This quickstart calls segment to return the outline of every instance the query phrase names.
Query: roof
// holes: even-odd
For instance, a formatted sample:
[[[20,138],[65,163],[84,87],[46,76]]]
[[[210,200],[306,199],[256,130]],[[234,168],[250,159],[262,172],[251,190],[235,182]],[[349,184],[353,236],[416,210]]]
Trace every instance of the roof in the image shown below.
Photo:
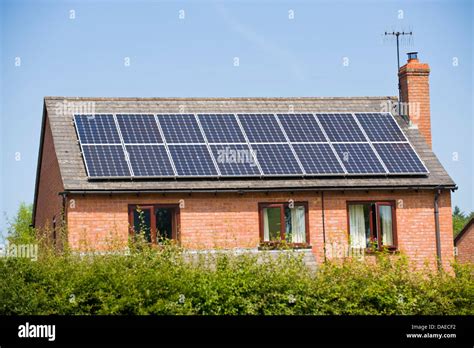
[[[116,191],[184,192],[235,191],[259,190],[264,191],[277,190],[282,191],[336,189],[348,190],[352,189],[415,188],[420,189],[440,186],[455,189],[455,184],[417,130],[409,127],[407,122],[400,116],[394,116],[429,171],[429,176],[411,177],[379,177],[375,178],[365,177],[330,178],[326,177],[310,178],[218,179],[192,179],[148,180],[138,179],[128,180],[88,181],[73,122],[73,113],[78,109],[93,106],[96,113],[193,113],[201,112],[212,113],[229,113],[304,112],[380,112],[383,106],[397,101],[396,97],[326,97],[320,98],[310,97],[274,98],[90,98],[68,97],[46,97],[43,118],[49,120],[64,188],[67,192]]]
[[[474,223],[474,217],[470,219],[470,220],[458,234],[455,238],[454,241],[454,242],[455,247],[462,238],[471,228],[471,227]]]

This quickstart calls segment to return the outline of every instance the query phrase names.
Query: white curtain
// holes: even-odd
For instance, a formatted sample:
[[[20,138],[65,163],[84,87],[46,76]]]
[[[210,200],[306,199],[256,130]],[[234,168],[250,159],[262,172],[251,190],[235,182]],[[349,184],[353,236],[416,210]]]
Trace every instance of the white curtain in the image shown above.
[[[381,229],[382,237],[382,244],[388,246],[394,245],[393,241],[392,220],[392,210],[390,206],[379,206],[379,212]]]
[[[356,248],[366,248],[366,230],[364,214],[364,205],[349,205],[350,234],[351,243],[351,247]]]
[[[264,223],[264,241],[270,241],[269,230],[268,210],[268,208],[265,208],[263,209]]]
[[[291,243],[305,243],[306,241],[305,214],[305,210],[304,206],[298,206],[290,209],[291,213],[291,224],[292,234]]]

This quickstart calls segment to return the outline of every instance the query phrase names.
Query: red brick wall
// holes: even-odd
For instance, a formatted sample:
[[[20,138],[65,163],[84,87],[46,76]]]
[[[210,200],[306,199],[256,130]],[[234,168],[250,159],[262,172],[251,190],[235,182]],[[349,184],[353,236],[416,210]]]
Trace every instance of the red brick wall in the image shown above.
[[[266,202],[307,201],[309,206],[310,241],[318,263],[324,260],[323,241],[322,202],[320,193],[310,192],[293,194],[279,193],[228,194],[156,195],[100,195],[70,196],[68,204],[68,222],[69,240],[72,247],[77,249],[87,245],[94,248],[103,249],[107,247],[109,239],[119,238],[124,242],[128,235],[128,204],[171,204],[184,200],[184,208],[180,209],[181,231],[181,243],[183,247],[195,249],[226,248],[253,248],[259,245],[259,236],[258,203]],[[348,239],[347,212],[346,202],[353,200],[392,200],[397,201],[396,213],[399,249],[405,253],[420,267],[426,262],[434,266],[436,262],[436,249],[434,211],[434,191],[356,192],[332,192],[324,192],[326,244],[337,242],[342,245],[347,245]],[[445,191],[440,198],[440,220],[443,264],[447,266],[453,259],[453,247],[450,191]]]
[[[428,64],[419,63],[418,60],[410,60],[407,64],[401,67],[399,75],[400,79],[401,93],[402,101],[409,103],[409,117],[413,124],[417,125],[421,134],[430,147],[432,147],[430,112],[429,79],[429,75],[430,69]]]
[[[50,127],[48,118],[46,120],[42,156],[40,174],[40,179],[38,188],[38,192],[36,204],[35,219],[35,227],[40,228],[51,228],[54,215],[58,223],[60,222],[60,215],[62,208],[62,198],[57,194],[63,191],[63,186],[60,174],[59,164],[57,159]]]
[[[474,264],[474,224],[471,224],[467,231],[463,235],[458,241],[456,245],[457,246],[458,254],[456,260],[461,263],[469,263],[469,262]]]

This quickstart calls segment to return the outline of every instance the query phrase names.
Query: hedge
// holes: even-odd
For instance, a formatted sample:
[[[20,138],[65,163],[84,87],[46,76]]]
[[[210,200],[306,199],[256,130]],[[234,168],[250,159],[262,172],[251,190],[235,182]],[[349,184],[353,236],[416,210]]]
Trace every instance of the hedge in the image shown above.
[[[406,258],[378,255],[375,262],[369,263],[348,259],[344,261],[324,264],[315,271],[306,267],[300,258],[288,252],[276,258],[246,254],[218,253],[191,260],[175,246],[168,246],[159,249],[146,247],[134,250],[127,255],[119,254],[81,256],[73,253],[42,253],[37,261],[19,258],[0,258],[0,314],[37,315],[61,314],[70,315],[126,315],[131,314],[146,315],[150,314],[207,315],[358,315],[423,314],[470,315],[474,314],[473,266],[454,265],[451,273],[438,272],[428,269],[413,271]]]

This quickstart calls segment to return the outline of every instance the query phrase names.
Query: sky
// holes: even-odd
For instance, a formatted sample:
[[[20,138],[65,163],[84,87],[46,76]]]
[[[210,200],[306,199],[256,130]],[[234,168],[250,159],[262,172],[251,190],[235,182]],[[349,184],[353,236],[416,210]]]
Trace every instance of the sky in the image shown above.
[[[419,51],[419,60],[431,66],[430,86],[433,150],[459,187],[452,197],[453,203],[465,211],[474,211],[473,164],[474,160],[473,119],[473,5],[471,1],[183,1],[0,1],[0,224],[0,230],[5,231],[5,215],[13,216],[21,202],[33,202],[43,103],[44,96],[143,97],[374,96],[397,95],[397,66],[395,41],[384,38],[384,31],[400,30],[413,31],[413,41],[402,43],[400,53],[402,65],[406,60],[406,52]]]

